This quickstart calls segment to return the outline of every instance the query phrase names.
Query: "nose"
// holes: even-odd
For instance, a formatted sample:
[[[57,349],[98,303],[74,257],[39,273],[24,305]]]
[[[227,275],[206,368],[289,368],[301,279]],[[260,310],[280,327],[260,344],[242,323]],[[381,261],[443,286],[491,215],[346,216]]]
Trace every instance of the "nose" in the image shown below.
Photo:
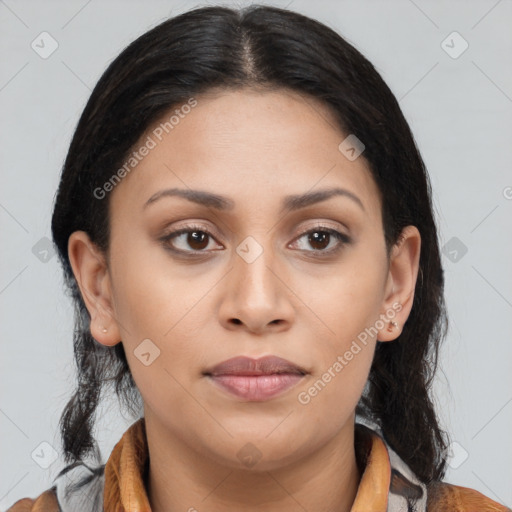
[[[267,331],[278,332],[289,329],[293,321],[295,312],[291,299],[293,292],[286,283],[287,279],[282,268],[273,256],[271,249],[265,249],[253,262],[236,253],[233,258],[233,267],[226,278],[221,305],[219,309],[220,320],[224,327],[230,330],[244,330],[257,334],[263,334]]]

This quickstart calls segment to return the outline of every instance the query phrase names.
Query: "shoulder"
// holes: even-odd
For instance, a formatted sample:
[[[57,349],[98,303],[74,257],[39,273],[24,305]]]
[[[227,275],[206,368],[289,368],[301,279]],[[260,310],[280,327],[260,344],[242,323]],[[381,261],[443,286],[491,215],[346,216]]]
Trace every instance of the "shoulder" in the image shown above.
[[[427,512],[439,512],[448,510],[452,512],[471,512],[475,511],[482,512],[512,512],[512,509],[506,507],[477,491],[473,489],[443,482],[433,482],[428,485],[428,489]]]
[[[60,512],[59,506],[56,493],[56,487],[49,488],[35,498],[24,498],[15,502],[6,512]]]

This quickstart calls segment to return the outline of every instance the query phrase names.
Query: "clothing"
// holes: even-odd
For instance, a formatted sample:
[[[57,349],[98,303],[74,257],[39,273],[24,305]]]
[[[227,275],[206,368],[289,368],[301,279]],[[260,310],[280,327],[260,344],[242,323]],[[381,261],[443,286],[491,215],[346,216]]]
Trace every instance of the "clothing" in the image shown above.
[[[91,468],[82,463],[70,465],[61,472],[54,482],[54,486],[42,493],[35,499],[25,498],[18,501],[6,512],[151,512],[145,484],[148,475],[149,457],[144,418],[140,418],[128,428],[114,448],[106,464]],[[419,481],[410,469],[385,441],[380,432],[360,423],[356,423],[355,430],[356,459],[362,475],[351,512],[512,512],[512,510],[494,501],[475,490],[442,482],[436,482],[426,485]]]

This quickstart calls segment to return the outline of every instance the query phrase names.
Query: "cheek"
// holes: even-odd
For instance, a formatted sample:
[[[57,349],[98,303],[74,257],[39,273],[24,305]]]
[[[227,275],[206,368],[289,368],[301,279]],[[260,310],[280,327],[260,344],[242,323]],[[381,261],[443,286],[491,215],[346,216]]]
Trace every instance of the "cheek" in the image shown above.
[[[196,293],[187,281],[175,275],[165,275],[169,270],[169,265],[163,265],[161,261],[155,261],[151,250],[138,250],[135,243],[123,254],[120,244],[116,252],[112,251],[112,276],[115,318],[120,330],[121,338],[131,373],[146,403],[167,403],[171,397],[180,397],[180,388],[176,381],[183,382],[183,374],[179,373],[194,367],[194,359],[200,349],[196,346],[200,338],[190,325],[190,313],[194,311],[194,306],[200,298],[199,289]]]
[[[317,295],[317,301],[323,325],[322,334],[317,335],[317,346],[312,353],[316,356],[315,372],[311,375],[298,392],[297,401],[303,408],[308,420],[315,419],[320,423],[325,417],[326,411],[329,411],[330,429],[333,433],[342,426],[354,410],[360,398],[367,380],[374,354],[377,334],[374,328],[376,321],[379,317],[380,293],[378,276],[374,273],[368,273],[360,278],[356,273],[344,278],[331,279],[328,289]]]
[[[377,322],[380,317],[385,273],[385,268],[381,261],[370,255],[378,253],[374,248],[373,253],[368,249],[355,252],[348,257],[330,277],[314,288],[308,288],[308,305],[320,320],[321,331],[315,336],[318,344],[315,351],[318,358],[315,373],[301,389],[302,395],[298,395],[298,402],[305,406],[312,415],[320,415],[327,409],[332,409],[333,421],[337,418],[341,423],[345,418],[344,413],[355,408],[365,385],[373,358],[377,336]]]
[[[199,375],[197,356],[202,352],[201,343],[204,339],[194,328],[193,320],[196,313],[193,306],[199,299],[189,289],[188,294],[178,286],[166,287],[166,282],[157,276],[149,275],[155,273],[150,269],[147,274],[143,272],[133,273],[126,277],[123,285],[117,290],[120,297],[117,306],[118,321],[120,325],[122,340],[131,373],[145,403],[154,410],[158,410],[162,413],[190,408],[190,397],[185,389],[190,387],[190,380]]]
[[[322,319],[326,328],[324,332],[330,341],[329,345],[334,346],[336,350],[341,351],[354,339],[368,328],[374,325],[380,314],[384,294],[385,268],[381,261],[374,257],[369,257],[370,251],[355,251],[338,266],[329,276],[313,287],[309,287],[308,294],[308,304],[318,317]]]
[[[162,339],[173,329],[200,298],[199,291],[195,292],[190,280],[186,279],[178,266],[170,264],[170,259],[163,249],[146,242],[128,244],[124,239],[118,239],[116,244],[112,244],[111,264],[115,313],[125,342],[134,343],[140,338],[149,338]]]
[[[202,297],[198,290],[194,291],[189,285],[180,285],[179,280],[175,280],[171,286],[160,276],[147,276],[142,272],[130,275],[117,290],[119,297],[116,304],[116,315],[128,360],[132,359],[135,372],[140,363],[138,359],[142,350],[150,353],[151,357],[146,356],[147,360],[155,357],[154,366],[173,373],[180,372],[194,367],[194,360],[201,351],[201,343],[204,343],[204,334],[198,331],[197,315],[201,313],[201,308],[196,306]]]

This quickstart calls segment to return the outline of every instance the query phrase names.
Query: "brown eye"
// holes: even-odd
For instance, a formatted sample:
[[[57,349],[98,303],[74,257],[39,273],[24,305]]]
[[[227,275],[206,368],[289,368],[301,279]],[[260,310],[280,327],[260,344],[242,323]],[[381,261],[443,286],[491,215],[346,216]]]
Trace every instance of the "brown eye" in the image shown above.
[[[350,237],[333,229],[320,226],[304,233],[295,240],[300,249],[310,253],[329,254],[336,252],[341,249],[344,245],[349,244],[351,241]],[[304,239],[306,243],[297,243]],[[313,250],[306,248],[311,246]]]
[[[192,254],[197,253],[206,253],[211,240],[214,240],[213,235],[202,228],[194,226],[189,226],[170,233],[160,239],[165,248],[177,253],[188,253]]]
[[[200,250],[205,249],[208,245],[208,240],[209,236],[207,233],[200,231],[190,231],[187,235],[186,242],[189,246],[195,250]]]
[[[331,234],[324,231],[316,231],[308,234],[308,241],[313,248],[323,250],[329,245]]]

